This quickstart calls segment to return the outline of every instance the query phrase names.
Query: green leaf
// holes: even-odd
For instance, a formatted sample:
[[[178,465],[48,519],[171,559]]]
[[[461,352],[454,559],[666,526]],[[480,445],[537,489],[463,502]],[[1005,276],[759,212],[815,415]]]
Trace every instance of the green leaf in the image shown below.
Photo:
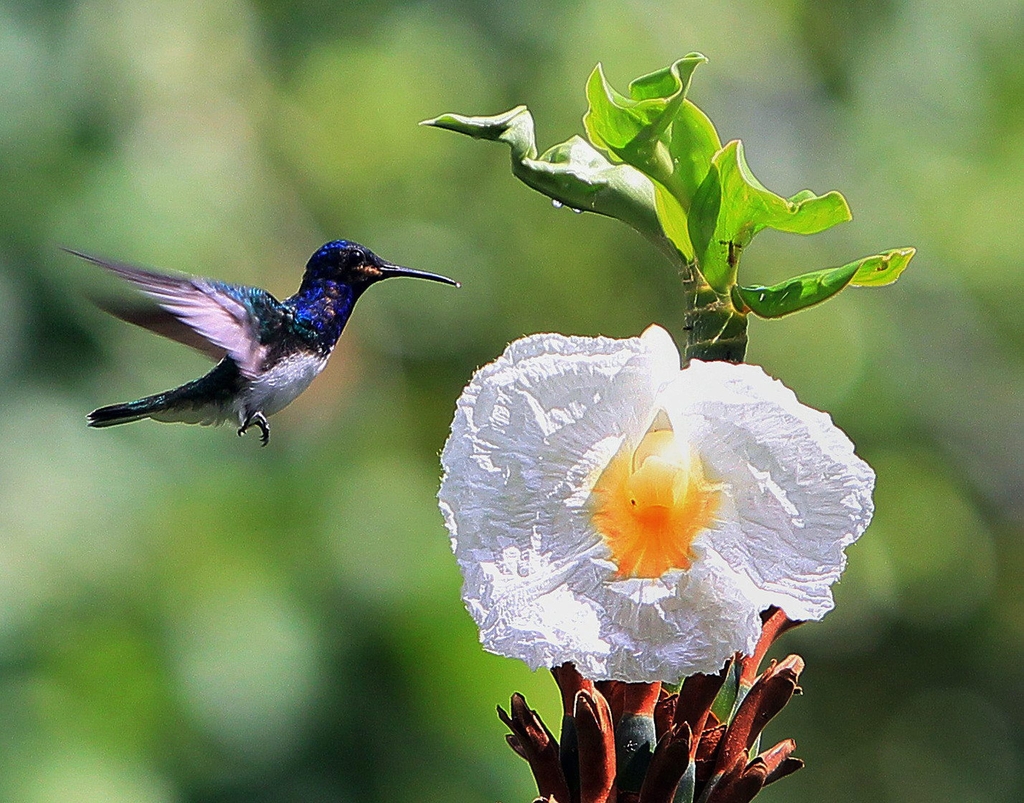
[[[685,100],[676,115],[672,125],[669,141],[669,150],[675,166],[675,177],[682,195],[681,201],[688,210],[691,200],[710,169],[714,155],[722,148],[718,134],[707,115],[689,100]]]
[[[672,803],[693,803],[695,797],[696,777],[696,768],[694,760],[690,760],[680,780],[675,793],[672,799]]]
[[[673,244],[683,257],[687,260],[692,259],[693,249],[687,227],[687,215],[677,199],[660,183],[654,182],[656,209],[658,220],[665,235]]]
[[[861,264],[850,285],[868,287],[883,286],[894,283],[906,268],[917,251],[912,247],[905,247],[890,250],[878,255],[866,258],[860,261]]]
[[[688,233],[701,270],[705,270],[703,262],[710,250],[720,215],[722,200],[722,192],[718,167],[712,163],[709,170],[694,195],[688,218]]]
[[[772,286],[736,287],[736,293],[743,304],[736,304],[763,318],[777,318],[815,305],[834,295],[849,285],[862,286],[880,286],[893,283],[907,266],[916,251],[910,247],[893,249],[880,254],[862,258],[842,266],[801,275]]]
[[[511,148],[513,174],[529,186],[562,204],[577,210],[593,212],[622,220],[650,239],[677,262],[684,261],[662,228],[656,206],[654,185],[643,173],[626,164],[614,164],[581,137],[575,136],[537,156],[533,116],[525,106],[519,106],[501,115],[472,117],[454,114],[445,114],[421,124],[459,132],[480,139],[504,142]]]
[[[748,244],[755,234],[765,228],[800,234],[813,234],[852,218],[849,207],[841,194],[834,191],[818,196],[806,189],[787,199],[766,189],[751,172],[746,162],[741,141],[733,139],[714,156],[713,164],[717,169],[717,177],[710,171],[696,194],[701,196],[701,210],[696,220],[692,209],[689,229],[699,267],[709,284],[723,294],[735,283],[739,252]],[[713,209],[716,183],[720,206],[713,233],[708,236],[710,214]]]
[[[584,117],[584,125],[593,144],[607,149],[625,162],[660,180],[667,180],[673,172],[673,166],[664,136],[683,102],[694,70],[708,59],[699,53],[692,53],[668,67],[635,80],[629,85],[630,97],[618,93],[607,81],[600,63],[596,66],[587,83],[586,92],[590,108]]]
[[[687,222],[687,214],[694,194],[709,169],[713,155],[721,147],[718,135],[707,116],[685,97],[695,68],[708,60],[700,53],[692,53],[667,67],[636,79],[629,85],[629,96],[621,95],[608,82],[599,63],[595,68],[587,83],[588,111],[584,117],[585,128],[592,144],[644,173],[655,183],[658,216],[665,234],[687,259],[693,256]]]
[[[731,720],[739,701],[739,688],[740,672],[738,661],[731,659],[725,680],[712,705],[711,711],[721,723],[730,724]]]

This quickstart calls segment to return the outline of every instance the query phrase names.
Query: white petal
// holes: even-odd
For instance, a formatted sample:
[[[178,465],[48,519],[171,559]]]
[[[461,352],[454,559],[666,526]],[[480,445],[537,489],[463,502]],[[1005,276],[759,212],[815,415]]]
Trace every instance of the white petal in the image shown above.
[[[712,561],[696,564],[688,572],[676,571],[656,580],[644,579],[619,580],[608,583],[603,598],[606,605],[604,640],[611,646],[605,673],[600,677],[636,682],[674,681],[698,672],[706,674],[716,673],[735,652],[753,652],[761,627],[761,620],[742,579]]]
[[[654,361],[654,370],[658,376],[673,380],[680,370],[680,356],[671,335],[663,328],[653,323],[642,334],[640,338]]]
[[[441,457],[445,474],[438,497],[464,577],[463,598],[479,627],[485,648],[521,659],[533,667],[573,660],[585,671],[597,672],[608,647],[599,637],[595,607],[586,596],[613,568],[602,559],[607,550],[591,525],[586,504],[594,479],[625,438],[638,438],[650,423],[658,391],[678,374],[679,355],[667,334],[643,339],[571,338],[558,335],[537,335],[513,342],[499,359],[479,370],[460,397],[450,436]],[[528,622],[528,637],[516,629]]]
[[[799,403],[793,392],[755,366],[693,361],[662,397],[676,426],[687,429],[711,476],[726,482],[726,499],[716,529],[701,535],[695,545],[698,554],[720,554],[726,566],[750,580],[753,598],[760,609],[777,604],[793,619],[819,619],[833,607],[831,588],[845,566],[844,548],[860,536],[872,518],[874,474],[868,465],[854,454],[853,444],[826,414]]]

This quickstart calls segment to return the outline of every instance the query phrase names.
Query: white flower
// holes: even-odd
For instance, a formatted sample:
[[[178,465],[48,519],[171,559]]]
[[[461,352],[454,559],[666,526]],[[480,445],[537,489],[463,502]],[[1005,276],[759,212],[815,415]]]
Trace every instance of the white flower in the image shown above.
[[[480,369],[463,392],[442,457],[445,472],[438,498],[464,578],[463,597],[488,651],[521,659],[534,669],[572,661],[588,678],[636,681],[675,680],[696,672],[715,673],[734,652],[751,653],[760,630],[759,612],[774,604],[795,620],[819,619],[833,607],[831,588],[845,566],[844,548],[858,538],[871,519],[874,474],[827,415],[800,404],[793,393],[756,366],[694,361],[681,371],[679,354],[667,332],[652,326],[641,337],[623,340],[540,334],[513,342],[498,360]]]

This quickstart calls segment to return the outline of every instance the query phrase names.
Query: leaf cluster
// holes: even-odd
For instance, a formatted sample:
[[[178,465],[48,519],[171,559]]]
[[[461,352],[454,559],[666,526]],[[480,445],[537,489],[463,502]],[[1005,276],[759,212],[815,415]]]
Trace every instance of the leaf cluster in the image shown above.
[[[880,286],[895,281],[914,255],[914,248],[898,248],[855,260],[845,265],[806,273],[768,287],[739,284],[738,269],[742,252],[762,229],[812,235],[852,218],[846,199],[836,190],[820,195],[805,189],[786,199],[765,188],[750,171],[739,139],[722,144],[711,119],[686,97],[694,71],[708,59],[694,52],[669,66],[631,81],[625,96],[610,86],[599,63],[585,86],[589,108],[583,119],[587,141],[577,135],[538,154],[532,115],[524,105],[495,116],[442,115],[423,124],[456,131],[476,138],[504,142],[511,147],[513,172],[521,181],[563,205],[620,219],[654,242],[681,269],[683,276],[697,288],[709,289],[736,313],[775,318],[812,306],[851,286]]]

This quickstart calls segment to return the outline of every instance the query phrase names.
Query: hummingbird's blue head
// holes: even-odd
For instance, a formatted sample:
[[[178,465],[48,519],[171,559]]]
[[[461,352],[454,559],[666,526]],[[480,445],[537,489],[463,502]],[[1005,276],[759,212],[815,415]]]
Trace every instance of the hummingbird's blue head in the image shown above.
[[[402,276],[438,281],[458,286],[457,282],[436,274],[405,268],[383,260],[367,248],[355,242],[344,240],[336,240],[324,244],[312,255],[307,264],[303,284],[312,281],[327,281],[347,284],[361,291],[371,284],[386,278]]]

